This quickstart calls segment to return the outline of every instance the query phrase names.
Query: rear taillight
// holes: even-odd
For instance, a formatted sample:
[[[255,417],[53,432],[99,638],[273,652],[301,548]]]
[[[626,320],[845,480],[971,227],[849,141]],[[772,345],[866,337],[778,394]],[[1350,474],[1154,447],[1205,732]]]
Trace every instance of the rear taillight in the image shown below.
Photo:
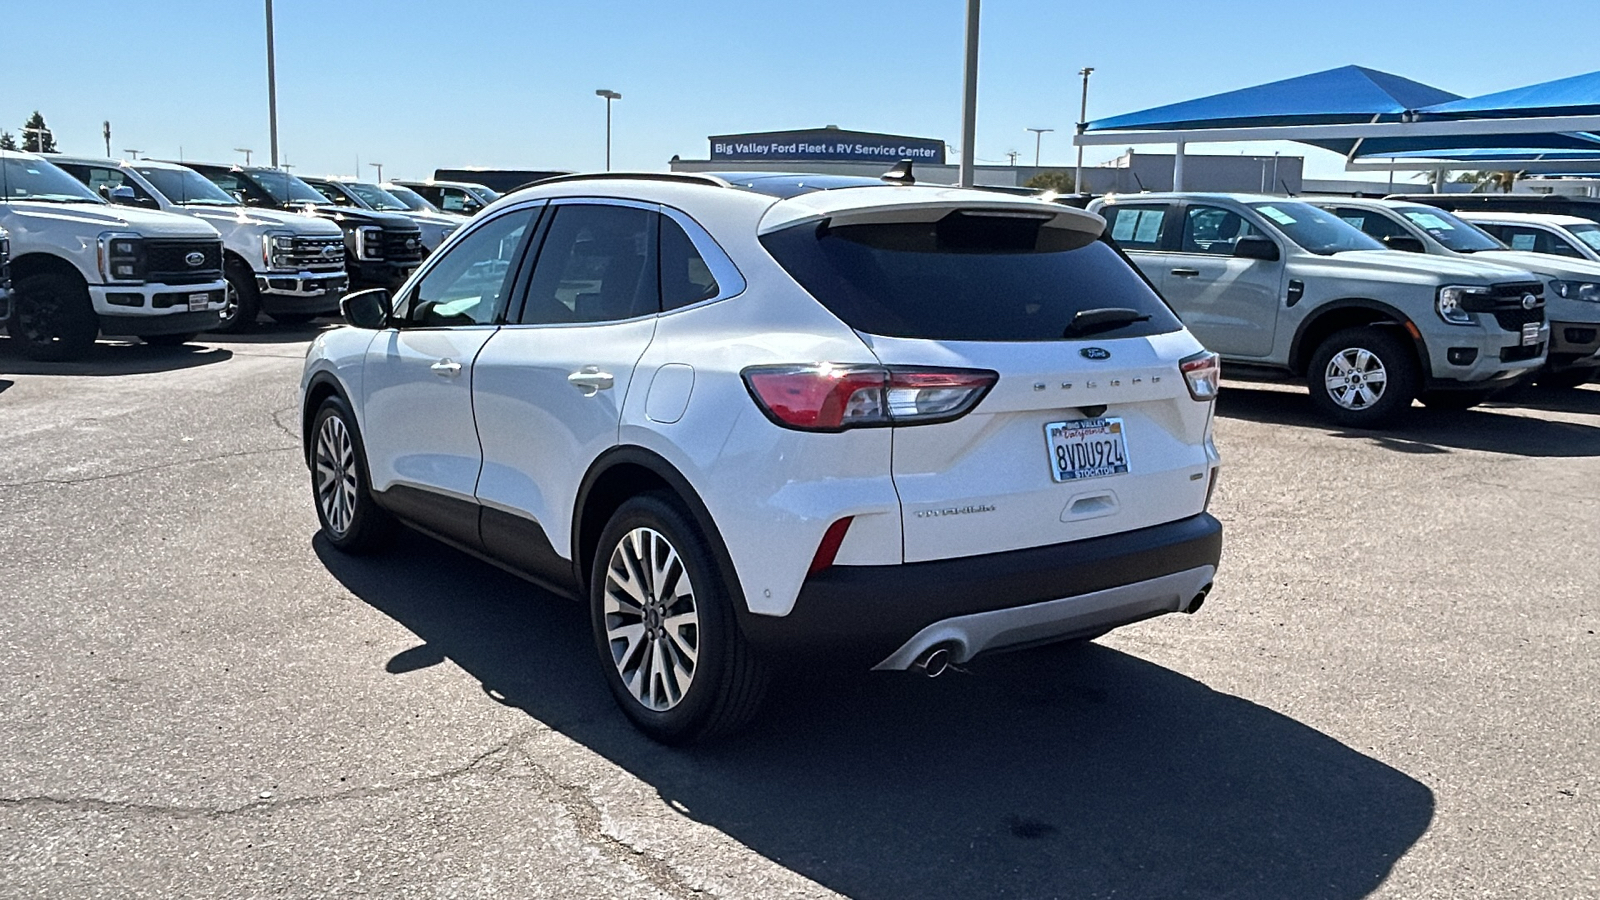
[[[1206,402],[1216,399],[1220,384],[1220,357],[1216,354],[1206,350],[1182,359],[1179,364],[1180,370],[1186,381],[1189,392],[1194,400]]]
[[[741,373],[751,394],[765,414],[778,425],[799,430],[833,432],[858,427],[925,424],[953,420],[971,411],[998,379],[998,374],[989,370],[937,369],[859,365],[810,364],[748,367]]]

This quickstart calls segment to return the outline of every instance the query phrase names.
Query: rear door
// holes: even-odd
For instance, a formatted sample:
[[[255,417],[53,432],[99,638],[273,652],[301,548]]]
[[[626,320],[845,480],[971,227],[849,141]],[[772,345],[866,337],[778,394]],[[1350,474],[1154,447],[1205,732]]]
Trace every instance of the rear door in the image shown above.
[[[1031,240],[1016,221],[983,226],[981,213],[950,229],[947,221],[833,227],[814,236],[790,234],[765,238],[769,250],[822,303],[857,331],[883,364],[940,373],[985,370],[999,377],[968,413],[893,426],[892,475],[902,506],[904,560],[911,562],[984,554],[1083,539],[1177,520],[1203,511],[1210,460],[1207,441],[1211,404],[1190,398],[1178,361],[1200,349],[1173,314],[1106,241],[1094,240],[1055,250],[1045,239]],[[896,415],[943,409],[947,398],[890,390],[889,405]],[[1115,324],[1105,319],[1113,309],[1130,311]]]
[[[1284,264],[1281,257],[1277,261],[1237,258],[1231,254],[1239,238],[1249,235],[1272,238],[1234,209],[1202,203],[1189,203],[1182,211],[1177,251],[1166,257],[1167,275],[1161,291],[1196,337],[1210,350],[1232,357],[1266,357],[1273,349],[1280,299],[1284,294]]]
[[[1496,228],[1492,233],[1514,250],[1533,252],[1577,258],[1585,258],[1584,254],[1568,240],[1551,230],[1537,225],[1509,225],[1489,226]]]
[[[1099,209],[1099,214],[1107,220],[1106,233],[1128,256],[1163,296],[1169,267],[1167,250],[1171,241],[1164,241],[1176,208],[1174,204],[1134,202],[1108,205]]]

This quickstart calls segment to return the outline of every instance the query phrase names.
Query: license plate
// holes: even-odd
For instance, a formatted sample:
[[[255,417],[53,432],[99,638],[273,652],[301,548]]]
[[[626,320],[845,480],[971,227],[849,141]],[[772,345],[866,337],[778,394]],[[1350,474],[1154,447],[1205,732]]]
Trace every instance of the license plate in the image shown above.
[[[1521,344],[1524,346],[1531,346],[1537,344],[1539,341],[1540,332],[1542,327],[1540,323],[1528,323],[1522,326],[1521,337]]]
[[[193,293],[188,296],[188,309],[191,311],[203,311],[209,305],[210,295],[206,293]]]
[[[1050,423],[1046,425],[1047,449],[1055,482],[1073,481],[1124,474],[1129,472],[1122,419],[1110,417]]]

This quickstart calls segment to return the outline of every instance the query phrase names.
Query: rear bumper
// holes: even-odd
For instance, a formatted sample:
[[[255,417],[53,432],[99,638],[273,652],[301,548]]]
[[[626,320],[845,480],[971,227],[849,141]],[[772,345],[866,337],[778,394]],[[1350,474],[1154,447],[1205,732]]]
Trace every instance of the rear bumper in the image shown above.
[[[1209,584],[1221,557],[1222,529],[1217,519],[1205,513],[1174,522],[1088,540],[964,558],[885,566],[837,566],[807,579],[790,614],[780,617],[747,614],[740,620],[749,639],[767,653],[837,656],[877,668],[905,668],[923,648],[949,643],[958,663],[985,651],[1094,633],[1186,607]]]

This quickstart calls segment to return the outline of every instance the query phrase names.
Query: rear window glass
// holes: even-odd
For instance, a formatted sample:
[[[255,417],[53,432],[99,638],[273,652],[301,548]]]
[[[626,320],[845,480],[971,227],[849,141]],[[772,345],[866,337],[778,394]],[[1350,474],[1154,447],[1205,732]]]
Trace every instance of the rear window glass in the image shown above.
[[[810,294],[851,327],[873,335],[952,341],[1060,341],[1079,312],[1110,308],[1128,308],[1149,318],[1074,334],[1072,339],[1136,337],[1175,331],[1182,327],[1176,317],[1112,246],[1079,233],[1044,227],[1037,220],[966,215],[957,211],[937,222],[849,225],[831,228],[825,223],[794,226],[762,237],[766,249]]]

